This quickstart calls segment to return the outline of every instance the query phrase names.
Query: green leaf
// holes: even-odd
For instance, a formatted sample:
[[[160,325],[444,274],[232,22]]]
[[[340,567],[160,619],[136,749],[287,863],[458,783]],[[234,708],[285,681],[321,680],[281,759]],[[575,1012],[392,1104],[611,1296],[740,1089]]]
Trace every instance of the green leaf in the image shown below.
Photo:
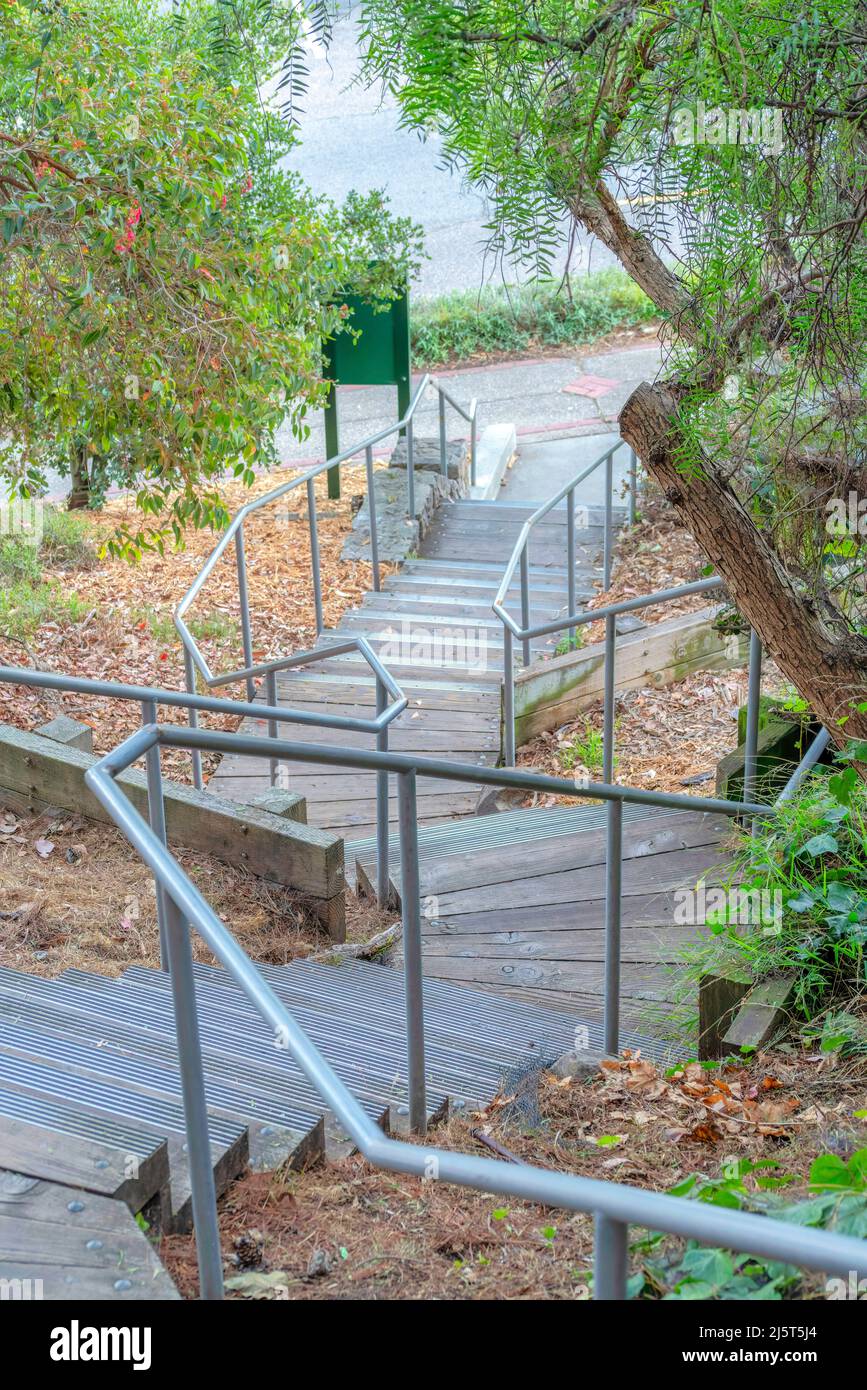
[[[702,1247],[687,1251],[682,1260],[680,1268],[694,1278],[716,1285],[723,1284],[734,1275],[734,1266],[732,1258],[728,1253],[719,1249]]]
[[[821,833],[814,836],[803,845],[799,851],[799,855],[808,855],[813,858],[826,854],[836,854],[839,848],[837,839],[829,833]]]

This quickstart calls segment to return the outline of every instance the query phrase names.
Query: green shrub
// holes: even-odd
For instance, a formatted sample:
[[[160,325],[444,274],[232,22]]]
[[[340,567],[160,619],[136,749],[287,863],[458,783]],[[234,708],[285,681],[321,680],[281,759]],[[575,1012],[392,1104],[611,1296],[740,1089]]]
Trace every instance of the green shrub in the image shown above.
[[[589,343],[616,328],[640,324],[658,317],[658,311],[628,276],[618,270],[608,270],[573,281],[570,289],[564,289],[560,280],[541,281],[519,287],[486,287],[480,292],[456,292],[414,305],[411,326],[413,358],[420,366],[431,367],[480,355],[525,351],[536,345],[556,346]]]
[[[578,627],[572,636],[567,633],[559,640],[555,648],[554,656],[559,656],[569,654],[570,652],[580,650],[584,644],[584,640],[582,630]]]
[[[736,909],[728,908],[707,921],[702,939],[683,948],[683,959],[678,966],[679,993],[695,992],[701,975],[718,974],[753,982],[772,975],[791,973],[796,977],[792,1010],[806,1022],[831,1005],[843,1006],[864,990],[867,934],[867,788],[851,767],[844,772],[818,771],[805,779],[798,794],[757,825],[755,834],[740,831],[724,887],[771,895],[761,901],[774,904],[777,919],[744,926]],[[858,1028],[843,1028],[838,1016],[832,1027],[834,1037],[857,1047]]]
[[[802,1181],[797,1174],[783,1172],[776,1160],[746,1158],[727,1161],[721,1177],[713,1179],[695,1172],[669,1191],[671,1195],[762,1215],[800,1226],[828,1230],[857,1239],[867,1236],[867,1149],[861,1148],[847,1160],[832,1153],[819,1154],[811,1163],[806,1199],[791,1202],[783,1193],[788,1185]],[[687,1242],[686,1250],[669,1256],[661,1252],[666,1238],[654,1233],[637,1245],[643,1257],[640,1272],[630,1279],[629,1296],[671,1301],[728,1300],[780,1301],[785,1298],[809,1296],[800,1270],[777,1261]]]

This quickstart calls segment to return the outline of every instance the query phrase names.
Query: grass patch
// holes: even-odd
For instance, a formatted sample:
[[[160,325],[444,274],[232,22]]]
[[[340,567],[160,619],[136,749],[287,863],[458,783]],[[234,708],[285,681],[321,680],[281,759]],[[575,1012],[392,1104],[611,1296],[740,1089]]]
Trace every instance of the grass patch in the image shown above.
[[[92,528],[88,520],[80,514],[46,506],[44,513],[44,530],[39,552],[41,561],[44,567],[55,569],[91,569],[97,562],[97,551],[94,541]]]
[[[240,630],[238,621],[223,612],[215,610],[196,618],[187,619],[187,625],[191,633],[196,640],[205,640],[220,643],[232,643],[239,640]]]
[[[585,721],[584,735],[578,735],[562,747],[559,755],[562,768],[566,772],[572,772],[576,767],[583,766],[590,772],[601,772],[604,759],[604,739],[602,731],[595,728],[589,721]]]
[[[83,621],[90,609],[85,600],[73,590],[63,587],[57,580],[45,581],[24,579],[0,585],[0,633],[11,638],[28,639],[39,628],[51,623],[63,626]]]
[[[239,635],[239,622],[217,609],[199,616],[186,619],[187,627],[196,641],[210,641],[220,644],[237,642]],[[130,610],[130,617],[134,624],[146,626],[157,643],[166,648],[181,641],[174,623],[171,610],[156,608],[150,605],[143,605]]]
[[[8,536],[0,540],[0,634],[19,640],[26,640],[42,626],[52,623],[64,626],[82,621],[92,607],[77,593],[58,580],[45,576],[45,570],[77,570],[90,568],[96,563],[97,555],[90,527],[85,519],[51,507],[43,509],[43,534],[38,544],[24,536]]]
[[[43,510],[43,534],[38,544],[25,537],[8,536],[0,540],[0,578],[16,581],[39,582],[43,569],[75,570],[92,568],[97,563],[97,553],[90,524],[83,516],[47,506]]]
[[[523,352],[537,345],[553,346],[586,344],[620,327],[639,325],[659,317],[657,308],[622,271],[608,270],[582,278],[563,290],[560,281],[554,279],[517,287],[486,287],[480,292],[456,292],[414,305],[411,326],[413,361],[426,368],[479,356]]]

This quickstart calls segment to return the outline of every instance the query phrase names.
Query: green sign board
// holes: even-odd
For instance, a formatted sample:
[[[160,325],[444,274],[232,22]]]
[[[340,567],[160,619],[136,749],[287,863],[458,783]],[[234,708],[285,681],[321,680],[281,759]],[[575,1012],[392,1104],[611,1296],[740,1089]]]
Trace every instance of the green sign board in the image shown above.
[[[397,385],[398,417],[403,415],[409,406],[411,375],[408,296],[406,292],[399,298],[378,309],[356,295],[347,295],[344,301],[352,311],[351,326],[361,334],[357,339],[349,333],[342,333],[325,345],[325,369],[333,383],[325,410],[326,455],[330,458],[340,452],[336,386],[344,385]],[[330,497],[340,497],[339,470],[329,470],[328,491]]]

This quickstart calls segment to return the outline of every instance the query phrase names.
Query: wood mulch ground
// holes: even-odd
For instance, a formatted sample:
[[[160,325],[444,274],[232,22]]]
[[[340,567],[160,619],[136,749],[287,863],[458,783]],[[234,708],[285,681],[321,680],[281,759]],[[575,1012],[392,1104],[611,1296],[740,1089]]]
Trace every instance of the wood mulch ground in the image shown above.
[[[713,796],[716,763],[736,746],[738,709],[747,699],[747,668],[722,671],[699,672],[676,684],[659,689],[649,685],[618,696],[616,718],[616,781],[645,789]],[[641,525],[620,535],[610,589],[589,602],[591,608],[702,579],[706,561],[667,503],[651,499],[644,507]],[[518,750],[518,766],[556,775],[599,777],[601,772],[602,702],[598,703],[555,730],[542,733]],[[719,595],[699,593],[643,610],[642,619],[651,624],[722,601]],[[763,671],[763,692],[777,694],[789,688],[774,664],[766,660]],[[604,620],[586,625],[586,644],[604,641]],[[540,797],[527,804],[544,805],[563,799]]]
[[[586,1299],[590,1293],[592,1217],[374,1170],[357,1155],[297,1173],[252,1174],[235,1183],[220,1203],[222,1240],[230,1297],[303,1300],[394,1299],[475,1300]],[[804,1196],[811,1159],[824,1150],[847,1156],[867,1142],[865,1120],[856,1116],[866,1100],[863,1070],[822,1056],[777,1052],[712,1073],[693,1063],[668,1076],[636,1055],[608,1064],[589,1080],[558,1080],[550,1072],[527,1077],[480,1114],[454,1119],[430,1134],[427,1144],[492,1157],[480,1134],[507,1148],[519,1160],[582,1176],[616,1180],[651,1190],[668,1190],[694,1173],[714,1178],[735,1159],[772,1160],[792,1179],[784,1191],[791,1201]],[[632,1270],[646,1269],[645,1296],[658,1297],[666,1292],[665,1266],[677,1264],[684,1246],[672,1239],[651,1251],[632,1248]],[[195,1247],[190,1237],[169,1237],[161,1241],[161,1254],[183,1295],[196,1297]],[[796,1295],[823,1297],[823,1279],[807,1278]],[[755,1179],[747,1177],[744,1185],[755,1194]],[[638,1243],[644,1234],[633,1227],[632,1240]]]
[[[72,674],[79,677],[175,689],[184,687],[182,648],[172,626],[172,611],[192,582],[218,539],[212,531],[188,531],[185,550],[145,555],[137,565],[108,557],[83,570],[50,573],[84,598],[88,614],[81,622],[48,622],[26,644],[0,634],[0,663]],[[255,661],[274,659],[314,645],[315,630],[305,488],[252,516],[244,526]],[[367,491],[363,467],[343,468],[342,499],[330,502],[324,473],[316,481],[325,623],[333,627],[372,585],[369,564],[341,560],[340,553],[352,519],[352,498]],[[92,726],[96,752],[108,752],[140,724],[138,706],[115,700],[93,700],[0,685],[0,720],[29,730],[63,712]],[[223,673],[243,666],[233,545],[229,547],[190,612],[194,633],[212,670]],[[89,520],[97,546],[126,517],[136,520],[132,498],[115,498]],[[232,515],[247,502],[275,488],[283,476],[272,474],[259,477],[250,489],[237,482],[225,486],[224,499]],[[189,756],[182,752],[166,752],[166,770],[178,780],[191,781]],[[233,729],[238,723],[233,717],[208,716],[212,728]],[[163,707],[160,717],[167,723],[185,723],[184,712]],[[242,685],[220,692],[228,698],[244,699]]]
[[[0,966],[51,977],[73,967],[113,976],[133,965],[159,967],[159,942],[153,879],[144,863],[117,830],[69,813],[27,817],[0,810]],[[329,949],[329,938],[300,895],[280,885],[266,881],[239,867],[229,866],[205,854],[181,849],[176,857],[213,908],[224,919],[245,951],[256,961],[275,965]],[[363,943],[394,922],[394,917],[351,893],[347,895],[347,941]],[[195,959],[214,964],[213,956],[194,933]]]

